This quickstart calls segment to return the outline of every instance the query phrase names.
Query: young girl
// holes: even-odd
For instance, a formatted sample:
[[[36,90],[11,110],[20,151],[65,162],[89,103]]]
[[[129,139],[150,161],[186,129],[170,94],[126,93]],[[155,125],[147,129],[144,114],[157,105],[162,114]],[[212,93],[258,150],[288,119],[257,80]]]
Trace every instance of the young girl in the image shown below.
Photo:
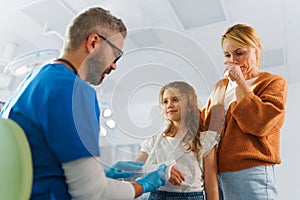
[[[159,100],[165,119],[169,122],[164,132],[151,137],[142,142],[140,154],[136,160],[145,162],[145,169],[150,171],[151,167],[162,163],[167,164],[169,169],[166,178],[168,182],[157,190],[150,193],[149,200],[156,199],[182,199],[186,200],[193,199],[205,199],[204,192],[207,200],[218,200],[217,166],[216,155],[216,146],[218,142],[218,136],[216,132],[208,131],[203,131],[205,130],[200,119],[200,112],[196,93],[193,87],[187,83],[176,81],[163,86],[160,92]]]

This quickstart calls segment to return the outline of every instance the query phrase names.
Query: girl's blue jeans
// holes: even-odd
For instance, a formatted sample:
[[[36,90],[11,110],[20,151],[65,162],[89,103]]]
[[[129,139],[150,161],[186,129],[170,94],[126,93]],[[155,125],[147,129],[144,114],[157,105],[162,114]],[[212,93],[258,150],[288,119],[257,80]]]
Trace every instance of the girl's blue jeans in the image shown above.
[[[157,190],[151,192],[149,197],[148,200],[203,200],[205,199],[204,196],[203,192],[186,192],[182,193],[174,192],[169,192]]]

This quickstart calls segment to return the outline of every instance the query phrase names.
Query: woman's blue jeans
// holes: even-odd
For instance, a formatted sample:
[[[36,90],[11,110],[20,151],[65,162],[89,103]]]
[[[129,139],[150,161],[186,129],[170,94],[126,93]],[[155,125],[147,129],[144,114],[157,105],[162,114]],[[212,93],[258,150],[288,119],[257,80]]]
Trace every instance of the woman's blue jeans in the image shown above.
[[[218,177],[219,185],[220,200],[277,200],[278,198],[277,191],[275,185],[275,179],[274,166],[260,166],[258,167],[254,167],[238,171],[221,173]]]

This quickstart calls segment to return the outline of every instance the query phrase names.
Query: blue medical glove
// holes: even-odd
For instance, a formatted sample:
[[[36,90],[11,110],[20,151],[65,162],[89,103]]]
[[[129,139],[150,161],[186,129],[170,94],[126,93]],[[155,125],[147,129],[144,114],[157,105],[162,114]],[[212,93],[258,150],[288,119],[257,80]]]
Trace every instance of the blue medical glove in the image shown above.
[[[132,174],[131,170],[132,171],[136,171],[141,170],[141,169],[144,164],[144,162],[140,161],[139,162],[129,161],[119,161],[110,167],[105,169],[104,170],[105,173],[107,177],[116,179],[121,178],[126,178],[131,176]]]
[[[150,192],[156,189],[165,184],[165,182],[162,177],[162,175],[164,172],[166,168],[166,166],[165,164],[161,164],[158,169],[150,173],[138,180],[136,182],[142,185],[143,189],[143,193]]]

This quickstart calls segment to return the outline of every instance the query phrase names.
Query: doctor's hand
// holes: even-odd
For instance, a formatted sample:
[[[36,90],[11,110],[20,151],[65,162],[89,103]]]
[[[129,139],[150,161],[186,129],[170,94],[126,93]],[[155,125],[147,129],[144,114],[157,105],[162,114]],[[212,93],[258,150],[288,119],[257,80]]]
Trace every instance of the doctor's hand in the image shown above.
[[[109,167],[104,169],[104,171],[107,177],[115,179],[122,178],[126,178],[131,176],[132,174],[131,170],[132,171],[136,171],[141,170],[143,165],[144,165],[144,162],[140,161],[139,162],[131,161],[120,161]]]
[[[164,164],[163,164],[159,166],[158,169],[148,174],[135,182],[138,183],[141,185],[142,185],[143,191],[143,193],[149,192],[154,190],[165,184],[165,182],[163,178],[162,179],[162,175],[166,169],[166,165]]]

